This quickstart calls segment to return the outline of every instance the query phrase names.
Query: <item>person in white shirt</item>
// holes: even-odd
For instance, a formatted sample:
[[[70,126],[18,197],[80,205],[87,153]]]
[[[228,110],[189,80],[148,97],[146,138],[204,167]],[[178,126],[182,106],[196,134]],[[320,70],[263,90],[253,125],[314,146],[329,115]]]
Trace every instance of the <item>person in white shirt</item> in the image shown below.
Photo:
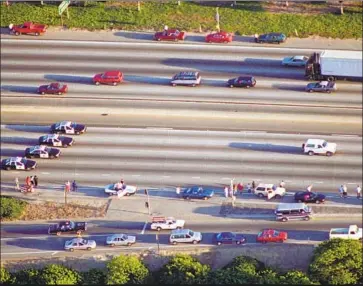
[[[360,185],[357,185],[356,191],[357,197],[357,199],[360,199],[361,195],[361,189]]]
[[[286,187],[285,186],[285,182],[283,180],[281,181],[279,186],[282,188]]]
[[[177,187],[176,190],[176,195],[179,196],[180,194],[180,187]]]
[[[307,188],[307,191],[309,192],[313,191],[312,190],[313,185],[309,185]]]

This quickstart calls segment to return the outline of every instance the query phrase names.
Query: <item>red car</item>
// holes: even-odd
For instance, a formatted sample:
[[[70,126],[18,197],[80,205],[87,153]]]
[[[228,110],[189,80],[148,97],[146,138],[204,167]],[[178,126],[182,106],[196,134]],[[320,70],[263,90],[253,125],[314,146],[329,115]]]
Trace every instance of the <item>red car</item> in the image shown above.
[[[283,242],[288,239],[286,238],[288,237],[287,232],[283,232],[274,230],[272,229],[265,229],[258,233],[257,238],[257,242],[267,243],[268,242]]]
[[[20,25],[16,25],[10,24],[9,26],[10,32],[16,35],[17,36],[21,34],[33,34],[36,36],[38,36],[46,32],[46,26],[41,24],[35,24],[31,22],[25,22],[24,24]]]
[[[221,31],[221,32],[212,33],[207,35],[205,39],[207,43],[227,43],[232,42],[233,38],[233,35],[230,33],[225,32]]]
[[[99,83],[106,84],[111,84],[115,86],[119,83],[123,81],[123,74],[119,71],[106,71],[105,73],[101,74],[96,74],[93,79],[93,82],[97,85],[101,84]]]
[[[55,94],[62,95],[63,93],[67,93],[68,89],[67,85],[58,83],[52,83],[48,85],[43,85],[38,88],[38,93],[43,94],[41,95],[48,94]]]
[[[158,32],[154,34],[154,40],[159,41],[163,41],[161,40],[168,41],[175,41],[184,40],[186,36],[185,32],[180,32],[179,30],[175,29],[169,29],[169,30],[161,32]]]

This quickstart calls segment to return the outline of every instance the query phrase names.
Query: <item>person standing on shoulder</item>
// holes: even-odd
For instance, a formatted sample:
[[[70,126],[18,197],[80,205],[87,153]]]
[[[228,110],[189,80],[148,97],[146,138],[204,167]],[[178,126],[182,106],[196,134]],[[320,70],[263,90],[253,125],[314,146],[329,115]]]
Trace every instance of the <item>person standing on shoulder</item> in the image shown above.
[[[78,190],[78,186],[75,180],[72,182],[72,190],[73,192],[77,192]]]
[[[345,185],[343,185],[343,197],[346,198],[347,198],[348,195],[347,190],[347,186]]]
[[[33,179],[34,183],[34,186],[37,187],[38,185],[38,177],[35,175]]]
[[[307,188],[307,191],[309,192],[313,191],[312,190],[313,185],[309,185]]]
[[[279,186],[282,188],[285,188],[285,182],[283,180],[281,181]]]
[[[357,199],[360,199],[361,195],[361,189],[360,185],[357,185],[356,189]]]
[[[224,189],[224,192],[225,198],[228,198],[229,189],[227,185]]]
[[[343,194],[344,190],[343,185],[341,185],[338,190],[339,192],[340,197],[343,198]]]
[[[180,195],[180,187],[177,187],[176,190],[176,194],[178,198]]]

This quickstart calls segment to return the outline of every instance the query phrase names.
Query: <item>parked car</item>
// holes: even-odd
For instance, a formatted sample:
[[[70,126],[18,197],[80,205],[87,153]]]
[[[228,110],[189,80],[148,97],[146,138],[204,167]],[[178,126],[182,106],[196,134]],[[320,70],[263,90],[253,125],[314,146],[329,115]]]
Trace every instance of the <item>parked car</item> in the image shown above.
[[[108,236],[106,239],[106,245],[113,247],[116,246],[130,246],[136,243],[136,238],[137,237],[124,234],[113,234],[115,235]]]
[[[337,90],[337,86],[335,82],[331,81],[319,81],[321,82],[311,83],[307,84],[306,88],[306,91],[311,92],[323,92],[330,93]]]
[[[236,244],[238,245],[245,244],[247,240],[246,239],[242,234],[238,234],[231,232],[221,232],[214,235],[213,242],[217,244],[217,245],[228,244]]]
[[[169,238],[169,242],[174,245],[175,245],[178,243],[191,243],[196,244],[201,242],[202,240],[202,235],[200,232],[196,232],[189,229],[179,229],[175,230],[172,230],[171,234]]]
[[[253,191],[253,193],[260,198],[267,197],[267,199],[270,199],[274,197],[278,199],[282,198],[286,193],[286,189],[281,187],[278,187],[273,184],[264,184],[260,183]]]
[[[66,84],[56,83],[52,83],[48,85],[41,85],[38,89],[38,93],[43,94],[41,95],[48,94],[56,94],[61,95],[67,93],[68,89],[68,87]]]
[[[201,199],[206,200],[212,198],[214,194],[214,191],[210,189],[205,189],[201,187],[195,186],[193,186],[193,187],[185,189],[182,193],[182,198],[187,199]]]
[[[97,74],[93,77],[93,81],[96,85],[103,84],[111,84],[115,86],[123,81],[123,73],[120,73],[122,72],[115,70],[117,71],[107,71],[103,73],[99,74]]]
[[[30,170],[35,169],[35,168],[37,164],[35,161],[20,157],[10,157],[12,158],[3,159],[2,162],[2,169],[9,170],[13,169],[14,170],[25,170],[29,171]]]
[[[96,248],[96,242],[93,240],[88,240],[81,238],[74,238],[71,240],[69,240],[65,242],[65,244],[64,249],[72,252],[75,250],[89,250],[89,251]]]
[[[30,147],[25,149],[25,157],[30,158],[48,158],[52,159],[55,158],[59,158],[61,152],[59,149],[55,148],[45,147],[47,146],[35,145],[37,146]]]
[[[136,194],[137,190],[137,188],[136,186],[128,185],[124,186],[124,188],[123,189],[120,185],[119,187],[119,183],[113,183],[115,184],[110,184],[105,187],[105,193],[111,196],[112,195],[117,195],[120,197],[124,196],[128,196]]]
[[[362,228],[360,228],[356,225],[351,225],[347,228],[334,228],[330,230],[329,235],[329,239],[339,238],[342,239],[347,239],[362,240]]]
[[[252,76],[244,75],[246,76],[240,76],[236,78],[230,79],[228,80],[227,85],[228,86],[232,88],[233,87],[244,87],[248,88],[253,87],[256,85],[256,81],[254,77]]]
[[[228,43],[232,42],[233,38],[233,35],[230,33],[222,31],[218,32],[217,32],[209,34],[206,36],[205,41],[209,43]]]
[[[159,41],[175,41],[184,40],[186,36],[186,33],[177,29],[168,29],[168,30],[160,32],[156,32],[154,35],[154,40]]]
[[[305,66],[309,58],[306,56],[293,56],[291,57],[287,57],[283,58],[282,63],[283,66],[302,67],[306,67]]]
[[[299,203],[303,202],[304,203],[318,203],[316,204],[324,203],[325,201],[326,196],[322,194],[314,193],[316,192],[302,191],[298,191],[300,192],[296,192],[294,196],[295,201],[299,202]]]
[[[44,145],[58,147],[62,147],[66,148],[73,145],[75,141],[75,140],[70,137],[62,136],[56,135],[58,134],[49,134],[47,135],[46,135],[39,137],[38,142],[39,140],[39,145]]]
[[[286,239],[287,241],[288,236],[287,232],[278,231],[273,229],[265,229],[258,233],[256,240],[258,242],[266,243],[269,242],[284,242]]]
[[[153,217],[152,220],[150,227],[151,230],[158,230],[156,231],[164,230],[177,229],[181,229],[183,228],[185,224],[185,220],[176,220],[175,218],[171,217]]]
[[[189,71],[184,71],[177,74],[172,78],[170,83],[171,83],[172,86],[183,85],[187,85],[195,87],[196,86],[200,84],[201,80],[201,76],[199,72]]]
[[[73,134],[77,135],[82,134],[86,132],[87,128],[85,125],[69,121],[62,121],[51,125],[50,130],[51,133],[62,134]]]
[[[10,33],[14,34],[17,36],[21,34],[33,34],[36,36],[38,36],[44,34],[46,31],[46,25],[41,24],[37,24],[30,22],[26,22],[20,25],[15,25],[11,24],[9,25]]]
[[[279,44],[285,42],[287,38],[283,33],[267,33],[269,34],[264,34],[257,37],[255,40],[258,43],[275,43]]]
[[[328,142],[322,139],[309,139],[303,144],[302,145],[302,149],[304,153],[309,155],[311,156],[315,154],[321,155],[331,156],[335,154],[336,152],[337,144]]]
[[[59,236],[63,233],[75,233],[80,234],[85,231],[87,230],[87,222],[76,222],[68,220],[64,221],[61,221],[56,224],[53,224],[49,226],[48,230],[48,234],[55,234]]]

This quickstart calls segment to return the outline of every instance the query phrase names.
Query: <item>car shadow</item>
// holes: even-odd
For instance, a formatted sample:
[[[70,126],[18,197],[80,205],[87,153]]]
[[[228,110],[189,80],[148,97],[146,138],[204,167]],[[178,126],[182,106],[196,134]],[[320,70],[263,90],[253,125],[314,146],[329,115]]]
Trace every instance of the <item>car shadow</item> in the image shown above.
[[[23,157],[24,155],[24,150],[17,150],[9,148],[1,148],[0,152],[1,156],[12,157]]]
[[[31,138],[17,137],[6,137],[2,136],[1,139],[1,143],[6,143],[22,145],[35,145],[39,144],[39,143],[38,139]]]
[[[249,143],[245,143],[233,142],[228,145],[232,148],[244,149],[246,150],[267,152],[282,153],[288,154],[305,155],[302,151],[301,147],[290,146],[284,145],[269,144]]]
[[[277,68],[281,67],[281,60],[267,59],[266,59],[247,58],[246,59],[239,61],[243,64],[245,64],[253,66],[259,66],[269,68]]]
[[[22,248],[42,250],[43,251],[52,251],[50,250],[58,251],[62,251],[66,240],[68,240],[71,238],[54,237],[50,237],[46,239],[31,239],[33,238],[26,239],[18,238],[20,239],[6,241],[6,245]]]
[[[27,93],[35,93],[37,94],[38,87],[23,86],[7,85],[0,85],[1,91],[16,92]]]
[[[10,125],[5,125],[5,128],[8,129],[12,130],[25,132],[40,133],[49,133],[50,129],[50,127],[48,126],[38,126],[20,125],[12,125],[8,124]]]
[[[0,29],[0,33],[3,35],[7,34],[5,35],[10,35],[10,31],[8,27],[2,27]]]
[[[84,84],[93,85],[92,78],[90,77],[78,76],[60,75],[47,74],[43,77],[46,79],[51,80],[49,81],[72,83],[79,83]]]
[[[274,84],[271,86],[275,89],[291,91],[305,91],[305,86],[301,85],[294,85],[278,84]]]
[[[120,32],[115,32],[114,35],[120,37],[129,38],[127,39],[141,40],[148,41],[153,40],[153,34],[150,33],[134,32],[118,31]]]
[[[170,86],[170,82],[171,78],[169,79],[164,78],[160,77],[146,76],[128,75],[126,75],[125,74],[124,79],[126,82],[139,83],[149,84],[158,85],[166,85]]]
[[[200,35],[190,35],[186,34],[186,37],[184,41],[187,42],[193,42],[206,43],[205,38],[206,34]]]

